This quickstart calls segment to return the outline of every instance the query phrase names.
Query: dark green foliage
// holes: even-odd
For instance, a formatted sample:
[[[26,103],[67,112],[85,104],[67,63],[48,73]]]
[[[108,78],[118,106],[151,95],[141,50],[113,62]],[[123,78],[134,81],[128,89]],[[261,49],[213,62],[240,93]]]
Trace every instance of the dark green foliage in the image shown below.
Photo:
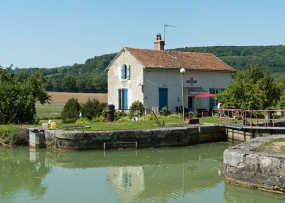
[[[79,103],[77,98],[73,98],[69,99],[63,108],[63,111],[61,113],[61,118],[63,123],[74,122],[79,118],[79,114],[80,114],[81,107]]]
[[[223,104],[223,106],[235,106],[238,108],[245,108],[255,110],[261,109],[265,109],[276,105],[280,97],[280,90],[277,85],[273,80],[268,71],[262,71],[257,64],[253,64],[245,67],[244,70],[238,71],[234,76],[233,80],[229,83],[224,92],[221,93],[215,96],[215,99],[219,99]]]
[[[160,115],[167,116],[171,114],[171,112],[169,111],[167,106],[164,106],[160,112]]]
[[[123,111],[115,111],[114,115],[115,117],[115,119],[116,121],[122,118],[123,117],[127,116],[127,114]]]
[[[92,121],[93,117],[98,117],[102,115],[103,111],[106,107],[106,103],[101,103],[96,99],[88,99],[88,100],[84,105],[83,103],[82,110],[82,116],[85,118],[87,118]]]
[[[143,115],[144,107],[142,103],[143,102],[137,101],[136,101],[132,103],[130,107],[130,113],[131,117],[143,116],[141,115]]]
[[[45,86],[47,91],[56,91],[79,92],[90,92],[95,93],[100,92],[104,93],[107,92],[107,74],[104,70],[115,56],[116,53],[93,57],[86,60],[84,64],[76,64],[69,66],[64,66],[50,69],[44,68],[34,68],[9,70],[19,76],[19,80],[21,81],[36,71],[40,71],[45,76],[49,78],[51,82]],[[280,45],[278,46],[223,46],[201,47],[189,47],[173,49],[178,51],[189,52],[212,53],[227,64],[237,70],[241,70],[246,65],[255,63],[259,64],[261,70],[268,70],[275,78],[279,78],[285,75],[285,45]]]
[[[35,104],[38,100],[42,104],[43,104],[49,101],[50,97],[44,90],[42,86],[47,80],[38,71],[31,75],[26,79],[24,79],[20,82],[13,74],[9,73],[11,67],[4,69],[0,66],[0,124],[19,123],[34,123],[38,120],[36,117],[36,111]]]
[[[278,46],[223,46],[201,47],[189,47],[174,49],[180,51],[189,52],[212,53],[227,64],[237,70],[241,69],[248,64],[252,64],[255,63],[260,64],[260,68],[263,70],[267,70],[272,73],[276,72],[280,72],[285,73],[285,45],[280,45]]]
[[[19,80],[23,80],[36,71],[40,71],[43,75],[47,77],[50,81],[45,87],[47,91],[81,92],[102,93],[107,93],[107,73],[104,71],[109,64],[111,60],[115,57],[116,53],[112,54],[108,54],[94,57],[86,60],[85,64],[78,64],[76,63],[72,66],[66,66],[48,69],[44,68],[32,68],[9,70],[19,76]]]

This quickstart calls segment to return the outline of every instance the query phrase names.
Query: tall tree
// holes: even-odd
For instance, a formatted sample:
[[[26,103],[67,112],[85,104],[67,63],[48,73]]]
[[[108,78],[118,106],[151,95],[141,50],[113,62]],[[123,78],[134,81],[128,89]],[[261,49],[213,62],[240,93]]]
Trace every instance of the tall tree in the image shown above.
[[[35,122],[36,112],[35,104],[38,100],[42,105],[50,100],[50,96],[46,93],[42,86],[42,84],[46,82],[46,80],[41,73],[37,72],[31,75],[26,79],[21,82],[18,81],[14,74],[9,73],[11,66],[5,69],[0,66],[0,124],[15,123],[30,123]]]
[[[238,71],[235,75],[233,79],[226,88],[225,91],[215,96],[215,99],[219,99],[223,104],[225,106],[235,106],[238,108],[244,108],[256,110],[259,109],[265,109],[272,106],[276,105],[276,104],[279,99],[280,95],[278,87],[273,80],[268,71],[262,71],[258,64],[247,65],[243,70]]]

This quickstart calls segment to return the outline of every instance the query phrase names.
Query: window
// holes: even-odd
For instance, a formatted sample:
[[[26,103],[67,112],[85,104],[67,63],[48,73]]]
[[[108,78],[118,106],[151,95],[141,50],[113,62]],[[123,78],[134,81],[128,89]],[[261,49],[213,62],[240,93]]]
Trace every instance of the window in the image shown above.
[[[128,89],[118,89],[118,102],[119,110],[127,110],[128,108]]]
[[[212,97],[210,98],[209,99],[210,103],[209,104],[209,109],[211,109],[216,108],[218,104],[220,101],[216,100],[215,101]],[[209,92],[216,95],[217,94],[222,92],[226,89],[222,88],[209,88]]]
[[[121,69],[121,79],[126,79],[130,80],[130,65],[128,65],[128,66],[124,64]]]

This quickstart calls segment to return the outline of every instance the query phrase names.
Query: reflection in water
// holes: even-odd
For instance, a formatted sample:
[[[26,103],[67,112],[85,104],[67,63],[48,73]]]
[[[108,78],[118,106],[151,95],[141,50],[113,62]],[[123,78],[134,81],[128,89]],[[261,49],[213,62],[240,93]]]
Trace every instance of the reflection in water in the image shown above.
[[[10,149],[0,148],[0,193],[1,201],[7,200],[8,201],[10,197],[14,196],[18,193],[24,191],[28,192],[29,195],[34,196],[41,197],[45,194],[47,187],[44,185],[42,185],[42,180],[51,170],[49,166],[45,165],[45,161],[44,156],[40,156],[40,154],[33,151],[31,158],[29,148],[25,147],[26,148],[16,148]]]
[[[137,199],[140,193],[144,192],[144,174],[143,167],[139,166],[141,167],[109,167],[108,170],[108,177],[107,181],[111,184],[116,192],[121,198],[122,199],[130,201]]]
[[[260,202],[267,203],[276,203],[285,202],[285,196],[283,195],[278,194],[269,192],[265,192],[260,190],[255,189],[251,189],[237,186],[226,183],[225,185],[224,200],[225,203],[246,203],[251,202],[262,203]]]
[[[0,202],[53,202],[167,202],[253,202],[257,200],[261,202],[273,202],[277,200],[284,200],[284,196],[243,188],[232,186],[224,183],[223,178],[222,154],[229,144],[223,143],[199,145],[192,147],[127,150],[89,151],[54,151],[42,149],[32,150],[28,148],[0,149]]]

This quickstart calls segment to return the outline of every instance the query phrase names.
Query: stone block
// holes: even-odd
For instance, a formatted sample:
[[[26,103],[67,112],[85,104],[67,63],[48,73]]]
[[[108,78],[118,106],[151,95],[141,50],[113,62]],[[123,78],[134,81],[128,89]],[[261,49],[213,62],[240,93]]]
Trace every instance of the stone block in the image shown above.
[[[228,149],[224,151],[224,164],[229,164],[231,166],[237,167],[238,165],[239,164],[244,162],[244,154],[240,153],[239,151],[229,150]]]
[[[45,147],[45,136],[44,131],[43,131],[34,130],[29,132],[29,143],[31,147],[39,148],[44,147]]]

